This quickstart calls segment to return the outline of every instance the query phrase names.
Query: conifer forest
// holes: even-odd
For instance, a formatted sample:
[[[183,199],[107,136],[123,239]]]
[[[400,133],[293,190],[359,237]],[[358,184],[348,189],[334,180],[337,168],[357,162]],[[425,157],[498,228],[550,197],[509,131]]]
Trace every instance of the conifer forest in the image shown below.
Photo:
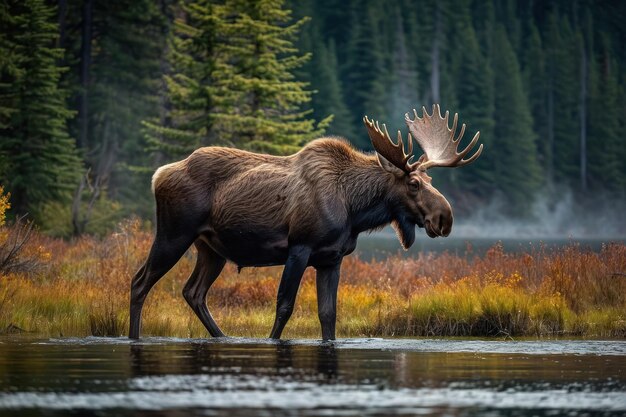
[[[361,119],[365,114],[388,125],[390,132],[404,129],[404,113],[438,102],[468,124],[469,138],[479,129],[485,150],[479,162],[461,170],[436,171],[434,180],[463,213],[498,200],[502,211],[511,217],[530,217],[533,202],[545,195],[552,203],[569,194],[582,208],[601,198],[619,204],[626,198],[626,149],[623,132],[626,124],[626,3],[616,0],[442,0],[438,1],[306,0],[197,0],[3,0],[0,4],[0,183],[11,196],[10,218],[27,213],[43,231],[55,236],[105,233],[121,219],[134,215],[150,220],[154,209],[149,180],[156,167],[183,158],[199,146],[222,145],[275,154],[293,154],[309,140],[325,135],[342,136],[360,150],[372,150]]]

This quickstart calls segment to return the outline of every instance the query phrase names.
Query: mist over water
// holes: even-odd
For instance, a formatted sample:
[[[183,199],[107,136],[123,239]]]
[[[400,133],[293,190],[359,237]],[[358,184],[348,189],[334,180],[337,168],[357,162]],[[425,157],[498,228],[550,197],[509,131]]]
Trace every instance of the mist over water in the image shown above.
[[[527,239],[572,240],[586,239],[609,240],[622,240],[626,238],[626,202],[603,196],[584,202],[576,199],[573,193],[567,191],[556,198],[545,193],[536,199],[528,216],[521,218],[515,218],[508,214],[506,205],[502,199],[494,199],[487,205],[470,213],[455,216],[455,223],[450,237],[459,238]]]

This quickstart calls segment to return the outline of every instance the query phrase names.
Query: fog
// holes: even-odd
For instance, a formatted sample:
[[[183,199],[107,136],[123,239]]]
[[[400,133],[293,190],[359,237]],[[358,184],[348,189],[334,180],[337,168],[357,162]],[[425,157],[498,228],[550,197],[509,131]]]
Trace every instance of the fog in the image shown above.
[[[626,205],[624,201],[620,201],[604,196],[599,196],[584,202],[577,201],[571,192],[562,193],[558,198],[551,197],[546,193],[536,199],[529,214],[523,218],[515,218],[508,214],[505,205],[501,199],[495,199],[484,207],[467,214],[462,214],[455,216],[455,223],[451,237],[464,238],[472,238],[523,239],[527,238],[540,239],[544,238],[553,239],[626,239]]]
[[[527,215],[523,217],[512,216],[503,199],[495,199],[480,208],[468,209],[452,202],[455,219],[451,234],[448,238],[439,240],[438,244],[452,244],[452,240],[462,240],[481,239],[494,242],[499,240],[562,241],[569,240],[573,241],[582,240],[607,241],[614,240],[626,241],[626,202],[605,196],[597,196],[584,202],[576,200],[573,193],[566,192],[557,197],[551,197],[546,193],[536,199]],[[370,235],[375,238],[394,238],[395,232],[388,227],[379,232]],[[436,243],[418,231],[416,236],[431,246]]]

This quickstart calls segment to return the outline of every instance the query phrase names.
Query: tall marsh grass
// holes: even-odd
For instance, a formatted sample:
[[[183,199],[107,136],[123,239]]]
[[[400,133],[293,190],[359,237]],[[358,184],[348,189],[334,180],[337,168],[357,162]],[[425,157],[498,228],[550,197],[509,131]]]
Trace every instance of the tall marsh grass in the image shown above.
[[[626,337],[626,244],[605,244],[599,252],[593,252],[573,243],[556,251],[538,247],[523,253],[507,253],[498,244],[482,255],[424,254],[414,258],[392,256],[384,260],[363,260],[353,256],[344,259],[338,305],[338,336],[485,336],[504,337],[570,335],[594,337]],[[116,232],[104,238],[83,237],[69,242],[52,239],[33,233],[22,252],[41,267],[0,273],[0,330],[13,326],[43,335],[106,336],[126,335],[128,328],[129,281],[149,250],[152,236],[138,221],[128,221],[121,224]],[[218,323],[227,334],[242,336],[267,336],[273,321],[275,299],[281,268],[247,268],[240,272],[230,263],[209,292],[208,304]],[[190,250],[155,287],[145,303],[142,330],[144,335],[204,337],[208,334],[181,296],[182,288],[193,267],[195,254]],[[310,268],[305,274],[294,314],[285,331],[285,337],[320,337],[317,319],[314,273]],[[1,228],[5,236],[10,225]]]

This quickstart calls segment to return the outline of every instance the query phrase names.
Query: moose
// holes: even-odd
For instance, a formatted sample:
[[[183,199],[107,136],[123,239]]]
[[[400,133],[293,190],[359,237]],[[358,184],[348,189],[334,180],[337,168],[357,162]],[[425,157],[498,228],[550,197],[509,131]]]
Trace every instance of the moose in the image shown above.
[[[142,306],[151,288],[181,257],[193,243],[197,250],[196,264],[183,290],[183,296],[212,337],[225,336],[211,315],[206,303],[207,293],[228,260],[240,267],[284,265],[277,296],[276,314],[270,337],[278,340],[291,315],[302,276],[308,266],[315,268],[318,311],[323,340],[335,340],[337,294],[342,258],[354,251],[359,234],[392,224],[403,248],[408,249],[415,241],[415,227],[424,228],[429,237],[447,237],[451,231],[453,216],[449,202],[431,183],[427,170],[434,167],[459,167],[471,163],[480,156],[483,146],[466,158],[478,142],[480,131],[461,152],[458,148],[465,131],[465,123],[456,136],[458,114],[454,114],[453,125],[449,128],[449,111],[442,117],[439,105],[433,105],[432,115],[422,106],[422,117],[404,115],[409,130],[407,153],[399,130],[396,144],[390,137],[386,127],[364,117],[364,123],[375,152],[372,156],[355,150],[344,139],[328,137],[312,141],[291,156],[270,156],[232,148],[212,146],[197,149],[184,160],[162,166],[153,174],[152,187],[156,201],[156,234],[147,259],[131,281],[129,338],[139,338]],[[416,161],[413,154],[413,138],[425,152]]]

